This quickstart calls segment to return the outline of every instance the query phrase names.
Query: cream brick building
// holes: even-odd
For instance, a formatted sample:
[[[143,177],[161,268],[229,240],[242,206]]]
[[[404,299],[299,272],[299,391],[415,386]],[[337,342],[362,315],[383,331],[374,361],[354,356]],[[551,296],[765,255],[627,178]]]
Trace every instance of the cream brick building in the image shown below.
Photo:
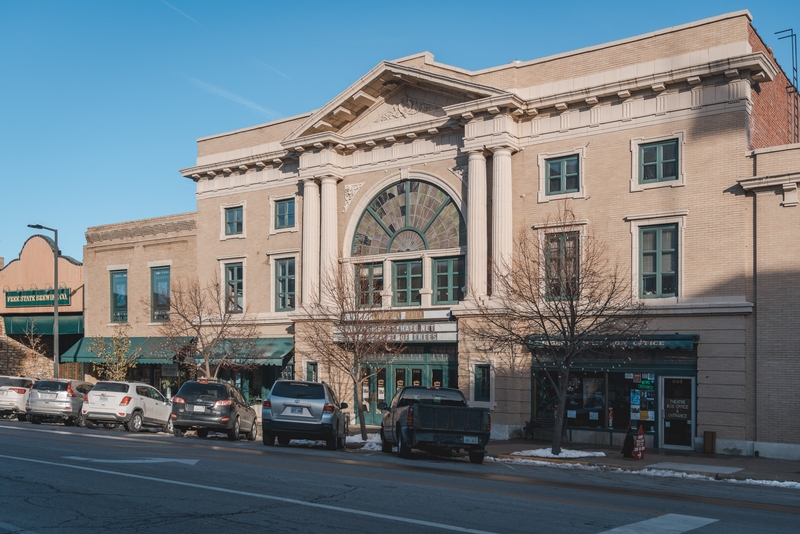
[[[329,267],[344,262],[375,283],[365,300],[396,312],[408,325],[407,352],[365,385],[371,422],[380,421],[377,402],[389,399],[402,382],[459,386],[474,404],[491,407],[496,438],[516,436],[525,420],[554,413],[534,369],[510,369],[502,355],[477,352],[458,324],[476,319],[463,293],[492,298],[488,263],[513,257],[513,237],[520,229],[541,226],[564,199],[569,199],[579,219],[611,245],[609,253],[629,260],[635,296],[644,301],[651,316],[648,351],[632,361],[580,362],[575,368],[573,406],[566,406],[571,439],[619,444],[631,419],[645,426],[651,447],[701,448],[706,430],[716,432],[718,451],[800,458],[800,423],[784,415],[800,408],[792,388],[800,370],[792,327],[798,315],[799,222],[800,150],[786,77],[742,11],[556,56],[473,71],[437,63],[429,52],[381,63],[320,109],[309,113],[199,139],[197,162],[180,173],[197,183],[197,213],[89,229],[86,255],[86,336],[107,336],[112,324],[110,273],[126,271],[130,299],[148,293],[154,267],[170,264],[172,277],[195,275],[207,280],[216,273],[237,296],[233,305],[254,313],[264,338],[303,344],[301,329],[294,331],[299,307],[320,301],[319,285]],[[324,365],[297,349],[281,364],[298,378],[325,376]],[[155,335],[147,310],[127,316],[137,336]],[[265,390],[271,377],[247,377]],[[651,272],[649,258],[654,255],[661,259]]]

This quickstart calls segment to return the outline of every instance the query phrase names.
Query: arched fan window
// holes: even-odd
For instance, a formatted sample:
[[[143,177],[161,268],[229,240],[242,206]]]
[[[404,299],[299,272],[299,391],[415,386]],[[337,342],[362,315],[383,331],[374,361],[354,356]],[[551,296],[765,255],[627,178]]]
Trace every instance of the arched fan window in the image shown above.
[[[433,184],[416,180],[405,180],[389,187],[376,195],[363,214],[355,233],[352,252],[353,256],[364,256],[391,253],[455,248],[466,245],[466,229],[459,210],[449,195]]]

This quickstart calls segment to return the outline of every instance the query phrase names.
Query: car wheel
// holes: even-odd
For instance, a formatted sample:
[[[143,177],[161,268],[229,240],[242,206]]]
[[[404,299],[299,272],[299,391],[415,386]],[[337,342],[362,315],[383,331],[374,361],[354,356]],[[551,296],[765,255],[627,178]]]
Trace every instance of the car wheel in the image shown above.
[[[402,435],[400,431],[400,427],[398,425],[397,430],[397,451],[398,457],[403,458],[410,458],[410,449],[403,439]]]
[[[478,464],[482,464],[484,460],[485,455],[485,451],[476,451],[470,450],[468,454],[469,454],[469,459],[471,463]]]
[[[91,429],[96,429],[97,427],[91,420],[85,419],[84,420],[84,424],[86,428]]]
[[[174,428],[173,423],[171,419],[169,419],[167,423],[167,424],[162,427],[162,431],[169,434],[174,432]]]
[[[240,436],[240,421],[239,417],[236,417],[233,428],[228,432],[227,436],[229,440],[238,440]]]
[[[41,419],[37,416],[30,415],[29,417],[29,421],[33,424],[41,424]]]
[[[139,432],[142,428],[143,424],[143,420],[141,412],[137,411],[133,413],[129,422],[124,425],[127,431],[134,432]]]
[[[278,444],[283,445],[288,445],[290,441],[290,439],[288,436],[280,435],[277,438]]]
[[[196,430],[196,432],[197,436],[201,438],[207,438],[209,433],[209,429],[204,428],[200,428]]]
[[[338,436],[338,429],[334,431],[334,432],[326,441],[326,448],[329,450],[336,450],[337,448]]]
[[[247,433],[247,440],[250,441],[256,441],[258,436],[258,425],[257,420],[254,419],[251,428],[250,432]]]
[[[275,435],[272,433],[268,432],[264,432],[262,435],[262,441],[265,446],[274,446],[275,442]]]
[[[83,427],[85,426],[85,422],[83,414],[81,412],[75,420],[75,426],[79,427]]]
[[[392,451],[392,444],[387,441],[384,435],[384,431],[381,428],[380,435],[382,441],[381,446],[381,452],[386,453],[391,453]]]
[[[18,421],[22,422],[26,422],[28,421],[28,417],[27,414],[18,413],[17,416],[16,415]]]
[[[185,431],[186,430],[175,427],[173,429],[173,435],[176,437],[183,437],[185,433]]]

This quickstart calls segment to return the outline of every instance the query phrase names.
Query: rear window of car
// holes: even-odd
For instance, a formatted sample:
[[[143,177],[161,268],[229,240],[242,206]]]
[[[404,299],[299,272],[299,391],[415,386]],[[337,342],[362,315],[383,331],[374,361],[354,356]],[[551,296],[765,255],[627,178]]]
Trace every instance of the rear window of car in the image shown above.
[[[200,397],[207,397],[216,399],[220,398],[224,399],[227,398],[227,394],[225,386],[223,384],[215,383],[185,382],[178,392],[178,396],[185,396],[189,397],[193,396]]]
[[[67,391],[68,387],[68,382],[62,382],[42,380],[36,383],[33,389],[40,390],[40,391],[57,392]]]
[[[129,390],[129,384],[117,383],[100,382],[94,385],[93,391],[103,391],[121,393],[127,393]]]
[[[406,388],[403,392],[397,405],[402,406],[413,404],[437,405],[450,406],[467,406],[466,401],[462,393],[456,390],[417,388]]]
[[[324,385],[320,384],[311,384],[299,382],[278,382],[274,384],[271,394],[274,396],[289,398],[318,399],[325,399]]]
[[[32,380],[20,378],[16,378],[2,377],[0,380],[0,386],[20,387],[25,388],[30,388],[34,382]]]

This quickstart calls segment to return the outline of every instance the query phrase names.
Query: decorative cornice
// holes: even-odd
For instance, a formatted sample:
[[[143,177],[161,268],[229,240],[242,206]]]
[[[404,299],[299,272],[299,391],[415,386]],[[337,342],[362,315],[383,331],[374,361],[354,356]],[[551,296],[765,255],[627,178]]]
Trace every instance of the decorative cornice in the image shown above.
[[[141,220],[102,226],[90,227],[85,234],[87,245],[95,244],[107,241],[128,240],[132,238],[180,233],[185,234],[196,234],[196,219],[197,213],[193,213]]]

